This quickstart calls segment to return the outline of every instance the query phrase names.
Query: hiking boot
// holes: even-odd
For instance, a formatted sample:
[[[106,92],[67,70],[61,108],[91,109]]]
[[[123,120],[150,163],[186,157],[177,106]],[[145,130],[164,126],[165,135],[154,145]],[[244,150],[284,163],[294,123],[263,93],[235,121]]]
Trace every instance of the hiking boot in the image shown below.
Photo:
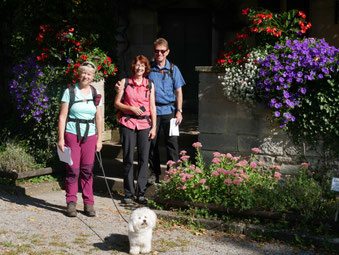
[[[91,204],[84,204],[84,212],[86,216],[91,217],[95,217],[96,215],[96,211],[95,213],[94,206]]]
[[[126,197],[123,199],[123,203],[126,204],[132,204],[133,202],[133,198],[131,197]]]
[[[75,217],[77,216],[76,203],[74,202],[70,202],[67,204],[66,215],[66,216],[71,217]]]
[[[145,196],[140,196],[137,198],[137,202],[141,204],[147,204],[147,200]]]

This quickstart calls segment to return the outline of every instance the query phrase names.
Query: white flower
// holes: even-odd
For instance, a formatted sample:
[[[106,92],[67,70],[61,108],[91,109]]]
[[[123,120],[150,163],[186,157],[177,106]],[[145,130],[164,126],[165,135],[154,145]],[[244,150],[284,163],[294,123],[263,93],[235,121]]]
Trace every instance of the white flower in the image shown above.
[[[239,65],[235,63],[230,65],[225,68],[225,75],[217,77],[220,79],[223,86],[224,93],[228,98],[230,100],[238,103],[242,102],[252,104],[254,104],[255,96],[255,88],[257,81],[258,73],[258,69],[255,61],[265,58],[267,54],[266,50],[255,49],[249,53],[248,62],[243,65]]]

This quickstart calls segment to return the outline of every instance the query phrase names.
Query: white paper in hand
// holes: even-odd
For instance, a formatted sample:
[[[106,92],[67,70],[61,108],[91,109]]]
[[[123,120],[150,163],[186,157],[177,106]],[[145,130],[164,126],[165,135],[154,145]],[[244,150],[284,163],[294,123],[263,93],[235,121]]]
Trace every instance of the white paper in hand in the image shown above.
[[[57,150],[60,161],[64,162],[70,165],[70,166],[74,164],[73,163],[71,156],[71,149],[67,147],[64,147],[64,152],[61,151],[57,145]]]
[[[179,136],[179,125],[176,124],[177,119],[176,118],[172,118],[170,121],[170,125],[169,136]]]

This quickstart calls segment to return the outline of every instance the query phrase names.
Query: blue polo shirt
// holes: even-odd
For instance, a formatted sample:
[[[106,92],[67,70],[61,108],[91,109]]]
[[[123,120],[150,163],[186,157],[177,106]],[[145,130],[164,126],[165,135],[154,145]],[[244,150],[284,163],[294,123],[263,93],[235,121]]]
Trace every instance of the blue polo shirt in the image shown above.
[[[185,82],[182,76],[180,71],[176,65],[174,65],[173,75],[174,83],[168,73],[170,69],[170,63],[167,59],[164,68],[159,68],[155,61],[151,63],[151,68],[157,70],[166,72],[164,73],[151,71],[148,77],[151,81],[152,80],[155,86],[155,99],[156,103],[166,104],[174,102],[174,105],[160,106],[156,106],[157,111],[157,115],[165,115],[173,113],[175,109],[175,104],[176,100],[174,92],[177,89],[185,85]]]

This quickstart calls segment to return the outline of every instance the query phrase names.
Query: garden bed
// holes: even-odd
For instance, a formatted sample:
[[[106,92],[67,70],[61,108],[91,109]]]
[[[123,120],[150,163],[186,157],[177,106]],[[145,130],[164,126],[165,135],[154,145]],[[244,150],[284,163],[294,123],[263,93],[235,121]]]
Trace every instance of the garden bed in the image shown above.
[[[338,225],[337,227],[339,228],[339,222],[321,220],[314,218],[310,218],[306,219],[305,217],[296,214],[292,212],[283,212],[285,213],[268,211],[246,210],[240,210],[236,208],[232,208],[210,203],[203,203],[184,201],[177,200],[171,199],[162,199],[156,198],[154,201],[158,204],[163,206],[168,209],[170,208],[181,209],[197,208],[202,209],[207,209],[212,212],[224,214],[231,215],[238,217],[247,218],[255,218],[273,220],[282,220],[287,221],[291,223],[302,222],[306,220],[313,223],[311,224],[320,225],[326,223],[333,226]]]

